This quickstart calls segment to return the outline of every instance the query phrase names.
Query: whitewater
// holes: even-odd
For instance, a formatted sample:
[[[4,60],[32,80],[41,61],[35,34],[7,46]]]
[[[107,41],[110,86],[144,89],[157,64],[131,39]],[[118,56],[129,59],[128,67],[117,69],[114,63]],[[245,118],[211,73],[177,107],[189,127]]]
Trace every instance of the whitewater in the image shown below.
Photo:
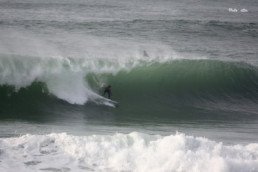
[[[227,0],[223,1],[201,0],[171,0],[102,0],[98,1],[90,0],[0,0],[0,171],[7,172],[48,171],[52,172],[85,171],[121,171],[143,172],[147,171],[164,172],[170,171],[183,172],[258,172],[258,48],[258,3],[254,0]],[[111,99],[120,103],[116,105],[103,96],[103,87],[111,85],[112,94]]]
[[[191,136],[187,136],[181,133],[164,137],[156,135],[148,135],[134,132],[127,134],[117,134],[109,136],[98,135],[86,136],[81,137],[68,135],[64,133],[56,134],[50,134],[45,136],[35,135],[27,135],[17,138],[1,139],[1,156],[5,158],[1,162],[1,171],[14,171],[22,169],[29,171],[122,171],[216,171],[257,171],[258,167],[257,161],[258,153],[258,144],[226,146],[221,143],[217,143],[201,137],[196,138]]]

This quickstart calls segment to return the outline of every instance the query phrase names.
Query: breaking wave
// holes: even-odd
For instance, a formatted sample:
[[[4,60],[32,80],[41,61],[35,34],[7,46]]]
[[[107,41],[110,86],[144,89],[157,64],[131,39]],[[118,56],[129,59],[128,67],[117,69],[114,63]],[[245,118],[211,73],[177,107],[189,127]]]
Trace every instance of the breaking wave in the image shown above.
[[[0,139],[0,146],[1,150],[0,157],[2,165],[0,167],[1,171],[8,169],[11,171],[37,171],[41,170],[56,171],[68,171],[72,169],[74,171],[163,171],[192,171],[209,172],[216,171],[225,172],[232,171],[236,172],[249,171],[258,171],[258,144],[238,145],[227,145],[209,140],[205,138],[188,136],[182,133],[178,133],[168,136],[150,135],[134,132],[127,134],[103,135],[79,136],[68,135],[64,133],[59,134],[55,133],[47,135],[24,135],[20,137],[12,138],[6,138]]]

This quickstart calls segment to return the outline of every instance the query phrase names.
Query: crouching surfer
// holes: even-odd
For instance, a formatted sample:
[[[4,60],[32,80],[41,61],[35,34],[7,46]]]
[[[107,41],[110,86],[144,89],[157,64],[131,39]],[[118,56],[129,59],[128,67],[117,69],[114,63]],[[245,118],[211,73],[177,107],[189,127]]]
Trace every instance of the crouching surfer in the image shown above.
[[[103,87],[104,89],[104,91],[103,95],[104,97],[107,92],[109,100],[111,96],[111,85],[107,85],[109,86]]]

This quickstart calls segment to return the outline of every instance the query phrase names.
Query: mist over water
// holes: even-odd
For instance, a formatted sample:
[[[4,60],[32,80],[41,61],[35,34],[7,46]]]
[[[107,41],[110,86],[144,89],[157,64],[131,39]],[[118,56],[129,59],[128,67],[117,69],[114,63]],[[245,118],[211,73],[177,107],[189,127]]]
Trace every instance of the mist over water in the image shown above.
[[[0,171],[153,171],[258,171],[257,159],[258,105],[258,63],[257,59],[258,49],[258,3],[254,0],[241,1],[237,0],[216,1],[206,0],[197,1],[137,0],[102,0],[98,1],[68,0],[41,1],[37,0],[0,0],[0,154]],[[111,99],[120,103],[115,104],[103,97],[103,87],[107,85],[111,85],[112,94]]]

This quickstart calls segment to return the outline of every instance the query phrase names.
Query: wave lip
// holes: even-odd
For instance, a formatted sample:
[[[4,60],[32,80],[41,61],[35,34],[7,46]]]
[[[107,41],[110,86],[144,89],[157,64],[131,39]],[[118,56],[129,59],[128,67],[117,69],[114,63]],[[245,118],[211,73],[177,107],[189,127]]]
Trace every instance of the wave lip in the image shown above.
[[[101,98],[99,95],[90,88],[84,78],[90,73],[94,73],[98,75],[105,74],[116,74],[121,71],[129,71],[136,66],[157,61],[162,63],[171,60],[171,58],[166,56],[158,57],[154,55],[149,56],[144,49],[145,54],[141,52],[136,54],[132,52],[125,55],[120,53],[120,57],[114,57],[114,54],[106,52],[106,56],[101,53],[98,55],[82,58],[57,56],[53,57],[44,57],[0,54],[0,84],[1,86],[5,85],[12,86],[18,91],[22,88],[26,88],[35,82],[41,82],[45,84],[49,92],[58,98],[66,101],[72,104],[84,104],[89,101],[94,101]],[[98,83],[100,88],[104,83]]]
[[[26,135],[15,138],[3,138],[0,140],[1,152],[0,156],[2,165],[0,167],[1,170],[9,170],[30,171],[52,169],[58,170],[87,171],[160,171],[218,171],[222,172],[230,171],[234,172],[251,171],[258,171],[258,144],[254,143],[246,145],[225,145],[204,138],[188,136],[182,133],[178,133],[169,136],[149,135],[135,132],[127,134],[103,135],[79,136],[74,136],[63,133],[59,134],[55,133],[47,135]]]
[[[49,100],[53,100],[51,95],[72,104],[84,104],[89,101],[98,104],[104,104],[110,106],[101,95],[101,87],[105,84],[112,84],[113,99],[122,103],[129,109],[149,109],[150,105],[159,109],[165,108],[169,111],[174,106],[184,107],[188,105],[196,107],[202,107],[220,103],[223,107],[223,102],[229,105],[243,104],[243,101],[252,105],[257,102],[258,71],[257,67],[243,62],[224,61],[205,59],[167,59],[155,60],[147,57],[133,61],[126,59],[119,60],[109,59],[89,59],[65,58],[61,57],[57,58],[40,58],[16,56],[8,58],[8,56],[0,59],[0,87],[1,99],[4,103],[18,101],[26,97],[26,101],[30,101],[35,100],[43,96]],[[10,88],[16,88],[17,93]],[[26,95],[22,93],[26,89]],[[37,90],[34,96],[29,96],[33,94]]]

